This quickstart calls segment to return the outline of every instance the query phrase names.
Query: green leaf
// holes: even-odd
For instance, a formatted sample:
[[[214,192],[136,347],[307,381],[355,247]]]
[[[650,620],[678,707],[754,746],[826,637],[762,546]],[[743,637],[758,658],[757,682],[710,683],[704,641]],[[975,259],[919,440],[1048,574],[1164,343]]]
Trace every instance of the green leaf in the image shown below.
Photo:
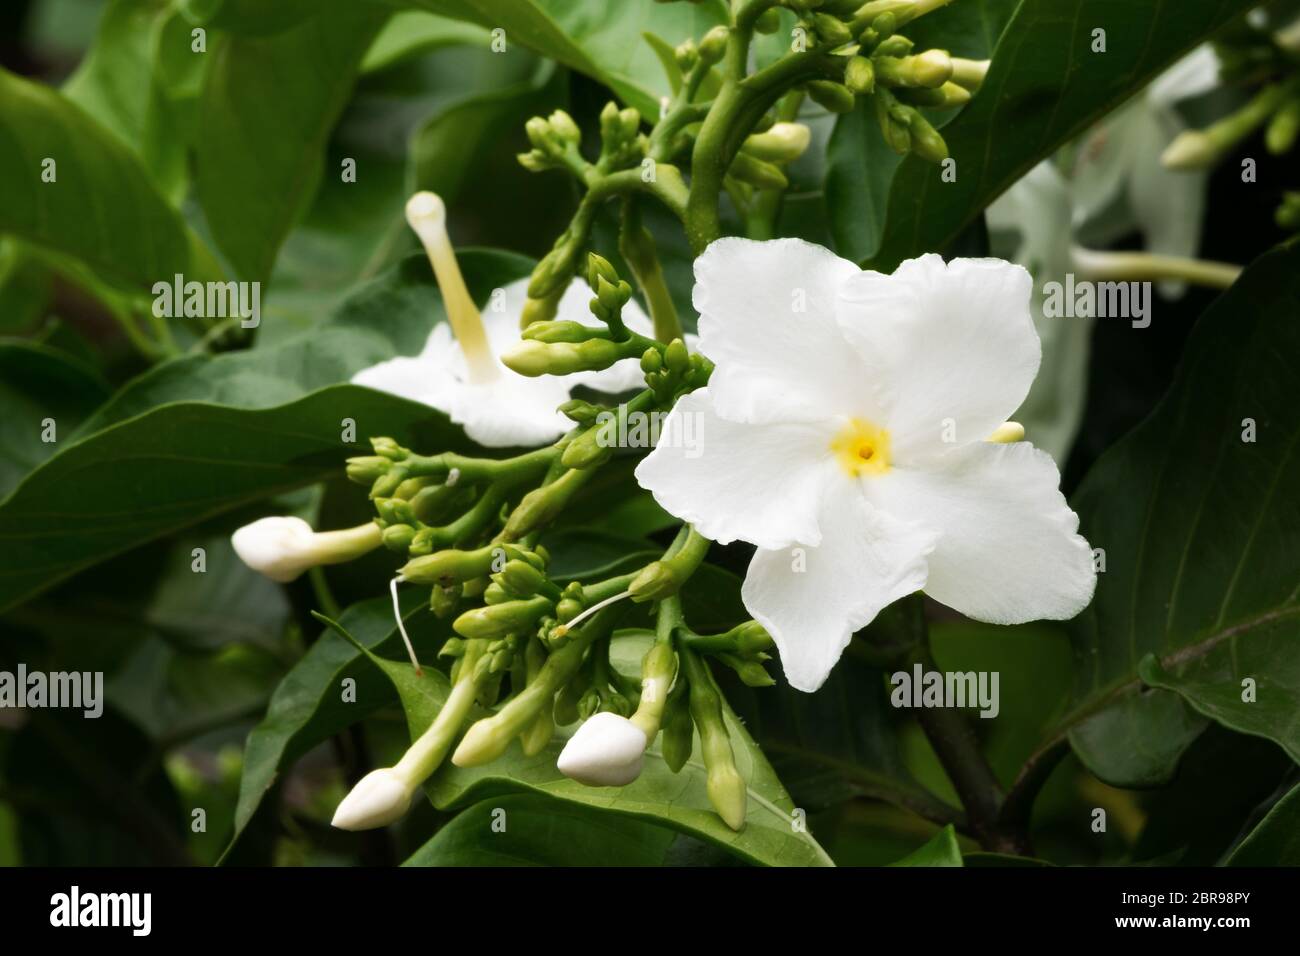
[[[80,440],[74,440],[26,478],[0,506],[0,610],[10,607],[77,571],[130,548],[245,504],[337,474],[347,456],[365,451],[363,445],[342,442],[342,420],[355,420],[359,443],[370,433],[384,433],[415,446],[466,450],[471,446],[461,431],[437,410],[351,385],[322,389],[292,403],[265,410],[245,410],[195,402],[163,405]]]
[[[361,72],[365,73],[383,70],[410,57],[451,45],[461,44],[488,47],[491,38],[488,31],[478,26],[420,11],[396,13],[379,32],[362,61]]]
[[[826,211],[837,253],[854,261],[864,261],[877,251],[882,237],[894,178],[904,160],[884,143],[874,105],[870,98],[860,98],[853,111],[838,117],[827,150],[827,164],[825,188]],[[906,33],[917,42],[917,49],[940,48],[969,59],[987,59],[992,55],[1001,32],[1021,0],[963,0],[919,19]],[[950,121],[955,111],[927,112],[927,116],[941,128]]]
[[[1293,493],[1299,485],[1300,375],[1292,357],[1300,352],[1300,327],[1291,319],[1300,304],[1300,249],[1291,244],[1263,256],[1208,310],[1193,329],[1171,390],[1147,419],[1098,460],[1074,498],[1083,533],[1107,560],[1091,607],[1069,625],[1078,667],[1073,707],[1061,724],[1090,770],[1113,785],[1143,785],[1168,778],[1200,719],[1185,712],[1182,703],[1236,731],[1271,738],[1300,760],[1300,726],[1294,719],[1300,694],[1300,586],[1300,513]],[[1248,677],[1256,683],[1253,700],[1242,685]],[[1163,688],[1140,693],[1143,683]]]
[[[658,116],[660,98],[671,91],[656,53],[641,34],[651,31],[673,47],[686,38],[698,39],[709,27],[728,21],[726,4],[718,0],[706,0],[696,3],[614,3],[594,5],[583,0],[518,0],[506,5],[487,0],[404,0],[406,5],[477,24],[489,29],[502,29],[507,45],[516,43],[600,81],[649,120]]]
[[[0,180],[10,185],[0,195],[0,232],[11,233],[82,261],[105,279],[121,287],[143,291],[162,278],[185,272],[190,262],[190,237],[177,212],[161,197],[139,159],[123,143],[59,93],[0,70]],[[54,160],[55,182],[43,182],[44,161]]]
[[[196,135],[196,193],[216,242],[243,278],[260,281],[269,276],[282,241],[307,209],[323,174],[325,144],[351,93],[360,62],[388,12],[368,4],[334,5],[285,31],[268,36],[223,35],[217,38],[209,55],[212,61],[199,102],[199,123]]]
[[[959,116],[942,131],[958,170],[955,182],[941,182],[939,168],[909,156],[894,176],[880,248],[871,255],[871,266],[889,272],[904,259],[945,247],[995,198],[1038,163],[1141,88],[1164,68],[1254,4],[1253,0],[1189,0],[1131,3],[1120,0],[1023,0],[1005,27],[982,88]],[[1092,53],[1094,29],[1106,30],[1106,53]]]
[[[9,493],[27,473],[51,456],[60,447],[58,440],[70,438],[76,428],[109,394],[109,387],[97,372],[63,352],[45,345],[18,340],[0,340],[0,498]],[[48,419],[53,423],[52,441],[44,440]]]
[[[1230,855],[1224,864],[1232,867],[1255,866],[1300,866],[1300,784],[1283,797]]]
[[[602,813],[572,802],[522,793],[493,798],[466,808],[404,862],[403,866],[662,866],[675,836],[672,831],[618,815]]]
[[[428,261],[422,253],[408,256],[385,274],[359,287],[332,316],[271,346],[215,355],[189,355],[161,364],[125,386],[81,428],[81,438],[168,403],[198,401],[250,409],[267,408],[301,398],[315,390],[349,381],[357,371],[395,356],[419,354],[433,326],[446,318]],[[489,251],[460,253],[459,257],[468,287],[478,302],[485,302],[493,289],[528,274],[532,262],[514,254]],[[366,438],[365,428],[362,424],[357,417],[361,436]]]
[[[963,861],[953,825],[948,824],[922,847],[892,865],[907,867],[962,867]]]

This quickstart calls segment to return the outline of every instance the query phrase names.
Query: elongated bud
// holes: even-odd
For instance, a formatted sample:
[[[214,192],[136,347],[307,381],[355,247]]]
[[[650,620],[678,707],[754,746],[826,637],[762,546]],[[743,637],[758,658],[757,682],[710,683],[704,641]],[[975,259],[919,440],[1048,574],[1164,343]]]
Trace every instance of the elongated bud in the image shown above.
[[[861,56],[855,56],[850,58],[845,70],[845,86],[852,92],[859,95],[871,94],[875,87],[875,70],[871,60]]]
[[[1285,104],[1275,113],[1266,130],[1265,139],[1266,147],[1273,155],[1281,155],[1291,150],[1300,132],[1300,100],[1292,100]]]
[[[774,189],[785,189],[788,185],[788,181],[783,171],[776,165],[757,158],[743,151],[738,153],[734,159],[729,171],[734,178],[759,188]]]
[[[666,764],[673,773],[678,773],[690,758],[693,749],[694,735],[694,725],[689,709],[686,690],[670,695],[662,722],[662,733],[661,752]]]
[[[493,381],[499,374],[478,310],[468,292],[447,233],[445,205],[439,196],[428,191],[415,193],[406,204],[406,216],[409,225],[421,240],[438,282],[449,323],[464,355],[471,380],[475,382]]]
[[[401,568],[399,573],[405,580],[416,584],[445,586],[487,574],[491,569],[496,548],[485,547],[470,551],[450,549],[414,558]]]
[[[617,417],[611,414],[606,421],[593,426],[572,440],[565,448],[561,455],[561,463],[565,468],[582,469],[594,467],[604,463],[612,456],[617,442]]]
[[[912,143],[912,151],[921,158],[936,164],[944,161],[949,155],[946,143],[939,133],[919,111],[911,110],[908,125]]]
[[[371,772],[362,778],[337,807],[331,823],[336,828],[352,831],[372,829],[390,824],[401,818],[406,812],[413,796],[415,787],[408,779],[393,768],[382,768]]]
[[[1167,169],[1182,170],[1189,170],[1205,168],[1211,165],[1218,159],[1219,150],[1209,135],[1200,130],[1184,130],[1170,143],[1161,156],[1161,162]]]
[[[349,480],[368,487],[385,474],[391,466],[390,460],[380,456],[359,456],[347,460],[346,473]]]
[[[888,90],[880,89],[874,99],[878,120],[884,140],[890,148],[900,155],[906,155],[912,149],[912,139],[909,124],[901,120],[897,115],[897,103]]]
[[[779,9],[774,7],[766,9],[755,21],[754,26],[755,31],[761,34],[768,35],[776,32],[781,27],[780,13]]]
[[[547,598],[539,596],[530,599],[513,601],[469,610],[461,614],[453,623],[453,629],[464,637],[473,638],[494,639],[531,630],[544,614],[551,610],[552,604]]]
[[[542,570],[521,559],[508,561],[500,574],[501,583],[512,593],[521,597],[529,597],[540,593],[557,601],[560,596],[559,588],[548,579]]]
[[[292,581],[309,568],[353,560],[379,547],[382,542],[382,531],[375,523],[369,523],[350,529],[316,533],[305,520],[295,517],[267,517],[240,528],[232,535],[231,542],[236,553],[247,566],[280,583]]]
[[[632,356],[620,344],[604,339],[591,339],[578,343],[545,343],[534,340],[522,340],[509,348],[501,357],[503,364],[522,375],[530,377],[545,375],[565,375],[581,371],[597,371],[606,369],[623,358]]]
[[[589,402],[574,399],[559,405],[558,410],[572,421],[580,425],[589,425],[593,423],[604,409]]]
[[[837,17],[824,13],[817,12],[811,15],[811,22],[813,30],[820,39],[830,47],[837,47],[851,42],[854,38],[849,26]]]
[[[855,101],[854,95],[847,87],[842,84],[821,80],[814,80],[807,83],[807,91],[810,98],[827,110],[836,113],[846,113],[852,111]]]
[[[1300,192],[1285,192],[1281,203],[1275,213],[1275,221],[1281,228],[1292,231],[1300,230]]]
[[[987,74],[991,60],[974,60],[963,58],[955,57],[951,60],[953,70],[951,80],[973,93],[978,90]]]
[[[642,660],[641,679],[641,690],[637,709],[630,720],[644,733],[647,740],[653,740],[659,731],[677,668],[676,657],[671,640],[657,640],[646,653]]]
[[[951,81],[936,89],[915,89],[898,91],[899,98],[909,104],[934,108],[950,108],[962,106],[970,101],[971,95],[969,90]]]
[[[516,541],[528,534],[545,526],[565,507],[575,492],[585,484],[592,474],[590,470],[571,469],[562,476],[549,484],[533,490],[525,496],[511,514],[502,533],[503,540]]]
[[[557,761],[557,767],[567,777],[588,786],[623,786],[635,780],[641,773],[647,741],[646,734],[628,719],[613,713],[597,713],[584,722],[565,746]]]
[[[400,554],[406,552],[415,537],[416,529],[406,524],[394,524],[382,530],[382,542],[385,548]]]
[[[791,122],[777,122],[765,132],[754,134],[747,138],[741,148],[743,152],[761,160],[777,163],[789,163],[800,157],[807,149],[811,140],[811,129],[804,124]]]
[[[724,822],[732,829],[738,831],[744,827],[747,807],[747,784],[733,763],[729,763],[709,768],[706,780],[706,791],[712,805]]]
[[[550,321],[532,323],[521,332],[521,339],[542,342],[547,344],[566,343],[572,344],[584,342],[594,338],[609,339],[606,330],[585,325],[579,322],[570,320],[554,320]]]
[[[877,56],[874,61],[877,80],[889,86],[908,88],[938,88],[951,79],[953,70],[950,56],[945,51],[934,49],[920,54],[898,58],[891,56]]]

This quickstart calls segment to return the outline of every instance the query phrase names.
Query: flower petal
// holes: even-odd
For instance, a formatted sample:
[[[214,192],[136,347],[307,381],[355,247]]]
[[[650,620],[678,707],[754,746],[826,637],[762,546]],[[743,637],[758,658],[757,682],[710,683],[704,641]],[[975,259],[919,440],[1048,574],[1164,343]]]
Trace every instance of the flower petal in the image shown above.
[[[818,504],[826,477],[835,467],[830,447],[834,423],[772,423],[765,425],[740,424],[720,417],[713,408],[713,385],[682,397],[664,421],[657,447],[636,467],[636,478],[666,511],[695,525],[702,535],[723,544],[740,539],[765,548],[785,547],[797,541],[815,545],[822,539],[817,520]]]
[[[568,399],[568,386],[563,379],[547,376],[529,379],[501,366],[501,375],[494,381],[482,384],[470,384],[447,376],[426,391],[422,401],[446,412],[453,421],[462,426],[472,440],[486,447],[532,447],[552,442],[571,427],[572,423],[555,409]]]
[[[940,256],[931,254],[902,263],[892,276],[864,271],[845,284],[841,317],[846,336],[870,368],[869,374],[889,387],[884,425],[890,430],[895,460],[902,462],[952,450],[953,444],[981,441],[1013,414],[1028,392],[1040,363],[1040,346],[1030,311],[1032,280],[1025,268],[995,259],[955,259],[945,264]]]
[[[1059,490],[1059,473],[1049,454],[1024,442],[1003,445],[980,443],[954,449],[925,469],[897,468],[864,484],[869,500],[896,519],[918,521],[941,531],[934,553],[929,556],[929,578],[925,590],[931,597],[977,620],[1000,624],[1073,617],[1090,603],[1096,581],[1090,544],[1077,533],[1078,519]]]
[[[812,421],[831,413],[872,415],[872,389],[863,377],[861,364],[846,346],[836,318],[841,286],[861,270],[823,248],[795,238],[762,242],[725,237],[712,243],[695,262],[694,306],[699,313],[700,351],[717,365],[710,381],[716,413],[734,421]]]
[[[768,630],[777,646],[787,681],[796,689],[811,693],[820,687],[856,631],[870,622],[882,609],[894,601],[926,586],[926,556],[934,546],[935,536],[918,525],[900,521],[869,505],[858,482],[845,479],[830,482],[821,513],[823,536],[820,546],[799,549],[759,550],[751,562],[742,589],[742,599],[749,612]]]

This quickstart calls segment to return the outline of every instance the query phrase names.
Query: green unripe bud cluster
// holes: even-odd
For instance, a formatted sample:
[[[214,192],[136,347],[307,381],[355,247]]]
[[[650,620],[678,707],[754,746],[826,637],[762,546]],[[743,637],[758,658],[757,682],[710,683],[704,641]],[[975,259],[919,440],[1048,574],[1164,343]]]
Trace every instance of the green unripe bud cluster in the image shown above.
[[[581,131],[572,118],[562,110],[556,110],[546,118],[533,117],[525,123],[525,131],[533,148],[529,151],[518,155],[518,160],[526,169],[536,172],[556,168],[574,168],[583,165],[578,149],[581,139]]]
[[[601,154],[596,167],[603,172],[613,171],[635,165],[646,155],[647,139],[640,133],[641,115],[635,108],[628,107],[620,110],[612,100],[600,112]]]

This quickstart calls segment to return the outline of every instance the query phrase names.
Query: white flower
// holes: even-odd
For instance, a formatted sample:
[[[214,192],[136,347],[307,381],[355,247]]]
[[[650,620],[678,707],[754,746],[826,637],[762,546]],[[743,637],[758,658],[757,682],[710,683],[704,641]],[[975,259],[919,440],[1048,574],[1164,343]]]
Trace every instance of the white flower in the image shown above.
[[[393,768],[383,768],[372,771],[362,778],[339,804],[331,822],[334,827],[346,830],[359,831],[385,826],[401,818],[409,807],[415,788],[408,778]]]
[[[644,752],[647,745],[646,733],[626,718],[613,713],[603,712],[594,715],[584,722],[566,744],[557,760],[557,767],[567,777],[589,786],[623,786],[635,780],[642,770]]]
[[[635,472],[662,507],[721,544],[741,539],[758,546],[741,591],[746,608],[773,635],[791,686],[810,692],[820,686],[852,636],[888,604],[918,589],[973,618],[1001,624],[1072,617],[1088,604],[1096,582],[1091,551],[1059,489],[1059,474],[1049,455],[1024,442],[996,444],[985,441],[1023,401],[1037,370],[1041,354],[1029,311],[1030,277],[1024,269],[995,259],[958,259],[946,265],[936,254],[908,261],[891,276],[865,271],[819,247],[795,239],[763,242],[722,238],[695,262],[694,304],[700,313],[700,347],[717,365],[707,387],[682,398],[666,420],[660,443]],[[695,458],[687,455],[681,437],[685,416],[695,416]]]
[[[354,528],[320,533],[314,532],[307,522],[297,517],[275,516],[260,519],[235,531],[231,538],[233,548],[246,565],[275,581],[283,583],[290,582],[312,567],[350,561],[380,546],[382,532],[378,525],[369,523]]]
[[[394,358],[357,372],[351,381],[441,409],[477,443],[488,447],[537,446],[554,440],[572,427],[572,422],[555,409],[569,398],[571,389],[580,384],[611,393],[636,388],[644,382],[637,358],[624,359],[607,370],[560,376],[523,377],[501,363],[498,356],[518,339],[528,280],[520,280],[503,287],[480,317],[465,287],[445,230],[445,210],[441,200],[432,193],[417,193],[407,205],[408,220],[423,241],[437,277],[450,324],[436,325],[418,356]],[[594,294],[585,282],[576,278],[564,291],[555,318],[599,327],[588,306]],[[654,338],[652,321],[633,300],[623,310],[624,324],[633,331]]]

